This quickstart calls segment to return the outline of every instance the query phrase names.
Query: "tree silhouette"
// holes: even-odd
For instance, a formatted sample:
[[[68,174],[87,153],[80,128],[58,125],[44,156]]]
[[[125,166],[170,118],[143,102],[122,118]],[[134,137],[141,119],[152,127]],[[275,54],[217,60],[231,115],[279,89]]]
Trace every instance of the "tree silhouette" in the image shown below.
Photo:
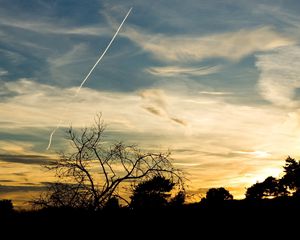
[[[202,198],[202,202],[207,203],[218,204],[223,202],[227,200],[232,200],[233,198],[229,191],[222,187],[220,188],[211,188],[207,191],[206,196],[203,200]]]
[[[245,195],[246,195],[246,199],[259,200],[259,199],[268,198],[272,197],[271,198],[283,196],[287,195],[287,193],[286,188],[282,185],[281,180],[277,180],[277,179],[271,176],[269,177],[268,177],[262,182],[255,183],[255,184],[248,188]]]
[[[39,199],[34,200],[33,203],[36,206],[56,208],[78,208],[93,209],[93,203],[85,186],[80,184],[75,184],[56,182],[54,183],[49,183],[47,192],[43,193],[42,194]]]
[[[0,200],[0,216],[3,215],[7,215],[12,213],[14,208],[13,205],[12,201],[8,199],[4,199]]]
[[[105,128],[100,114],[95,118],[95,122],[92,127],[83,129],[79,134],[71,126],[67,133],[67,138],[70,142],[73,150],[71,153],[62,153],[59,160],[52,163],[46,167],[50,170],[54,171],[60,182],[49,185],[48,191],[32,202],[36,205],[44,207],[60,207],[83,208],[94,210],[103,208],[111,198],[118,198],[126,201],[125,196],[120,194],[120,189],[126,190],[126,186],[137,181],[145,181],[151,179],[156,176],[163,176],[175,183],[181,185],[183,184],[182,172],[174,168],[171,162],[169,152],[163,153],[143,152],[134,145],[126,145],[122,142],[116,143],[110,146],[105,145],[103,133]]]
[[[173,207],[179,207],[183,206],[183,205],[185,202],[186,195],[185,191],[179,191],[170,201],[170,205]]]
[[[175,184],[171,181],[162,176],[155,176],[151,179],[140,183],[138,185],[134,187],[130,205],[133,209],[155,209],[159,208],[164,207],[166,206],[168,202],[168,198],[171,196],[170,192],[173,188]]]
[[[251,187],[247,188],[246,193],[245,192],[246,199],[257,200],[262,199],[264,196],[264,186],[260,183],[256,182],[258,183],[253,184]]]
[[[119,199],[116,197],[112,197],[105,203],[104,208],[106,210],[113,210],[120,209],[121,205],[120,207]]]
[[[291,191],[292,191],[294,196],[299,196],[300,194],[300,161],[296,161],[296,160],[290,157],[289,156],[286,160],[284,168],[284,175],[281,179],[281,181],[282,185],[283,185]]]

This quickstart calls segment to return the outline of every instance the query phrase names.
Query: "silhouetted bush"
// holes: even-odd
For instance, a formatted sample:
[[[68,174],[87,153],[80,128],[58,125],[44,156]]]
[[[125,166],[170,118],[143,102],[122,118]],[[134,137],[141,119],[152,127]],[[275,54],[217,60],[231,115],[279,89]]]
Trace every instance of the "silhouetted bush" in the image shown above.
[[[233,200],[233,195],[231,195],[229,191],[222,187],[218,188],[211,188],[207,191],[206,196],[205,198],[201,199],[201,202],[202,204],[217,205],[223,204],[224,201]]]
[[[164,178],[166,177],[159,176],[155,176],[151,179],[140,183],[138,185],[134,187],[133,191],[133,195],[131,196],[131,200],[130,207],[136,210],[143,209],[155,209],[165,207],[169,201],[167,200],[170,196],[170,192],[173,188],[175,184],[170,181],[171,180]]]
[[[12,213],[14,209],[12,201],[7,199],[2,199],[4,200],[0,200],[0,215],[7,215]]]

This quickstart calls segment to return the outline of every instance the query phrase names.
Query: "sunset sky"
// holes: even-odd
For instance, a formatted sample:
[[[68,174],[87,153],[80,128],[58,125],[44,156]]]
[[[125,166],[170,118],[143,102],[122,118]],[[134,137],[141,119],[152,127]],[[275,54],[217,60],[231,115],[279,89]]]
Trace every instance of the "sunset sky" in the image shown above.
[[[67,147],[64,130],[71,124],[79,128],[89,126],[96,114],[101,111],[107,127],[106,131],[107,141],[118,140],[138,144],[141,149],[155,151],[171,150],[175,165],[186,171],[191,193],[203,194],[210,187],[226,187],[237,198],[243,198],[246,187],[271,175],[277,177],[287,156],[298,158],[300,153],[300,1],[296,0],[145,0],[92,0],[88,1],[62,0],[0,0],[0,198],[11,198],[17,206],[43,189],[45,184],[54,179],[40,166],[57,156],[57,152]],[[105,48],[131,6],[132,11],[112,46],[76,97],[77,88]],[[52,147],[46,152],[50,133],[61,120],[63,125],[54,135]]]

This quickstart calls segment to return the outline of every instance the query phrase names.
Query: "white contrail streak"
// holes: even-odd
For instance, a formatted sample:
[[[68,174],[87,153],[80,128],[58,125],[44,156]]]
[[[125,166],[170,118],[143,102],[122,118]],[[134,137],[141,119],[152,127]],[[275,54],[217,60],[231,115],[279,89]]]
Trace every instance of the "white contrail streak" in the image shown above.
[[[49,137],[49,142],[47,147],[46,150],[49,150],[51,146],[52,142],[52,140],[53,136],[57,129],[61,126],[62,121],[61,119],[55,128],[51,133]]]
[[[116,37],[123,25],[130,13],[132,9],[133,8],[130,8],[125,17],[118,28],[111,40],[102,54],[94,65],[89,72],[80,85],[77,90],[77,94],[78,93],[91,74],[95,68],[102,59],[110,47]]]
[[[107,46],[103,52],[94,65],[83,80],[78,88],[74,97],[76,97],[87,80],[88,79],[95,68],[99,63],[102,59],[108,50],[118,34],[124,23],[131,12],[132,10],[132,8],[130,8],[120,25]],[[51,133],[49,137],[49,142],[47,147],[46,150],[49,150],[51,146],[53,136],[57,129],[61,126],[62,120],[60,120],[58,124],[54,130]]]

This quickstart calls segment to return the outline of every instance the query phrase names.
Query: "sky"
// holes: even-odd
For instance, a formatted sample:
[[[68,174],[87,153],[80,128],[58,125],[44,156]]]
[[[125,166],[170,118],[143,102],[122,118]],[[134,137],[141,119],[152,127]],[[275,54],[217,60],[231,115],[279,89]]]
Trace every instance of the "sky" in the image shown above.
[[[246,188],[270,175],[277,177],[282,171],[282,167],[288,155],[298,159],[300,152],[300,6],[300,2],[296,0],[159,0],[152,1],[138,0],[94,0],[86,1],[64,0],[0,0],[0,198],[12,198],[16,205],[20,205],[44,189],[46,183],[56,180],[43,167],[49,160],[57,158],[57,152],[67,148],[64,130],[71,125],[77,128],[89,126],[97,113],[101,112],[106,125],[107,140],[119,140],[137,144],[146,151],[164,151],[171,150],[175,165],[185,171],[189,180],[189,191],[201,197],[211,187],[226,187],[237,198],[243,198]],[[132,11],[110,49],[77,95],[77,88],[103,51],[131,6]],[[52,147],[46,151],[50,134],[60,121],[62,126],[54,135]]]

